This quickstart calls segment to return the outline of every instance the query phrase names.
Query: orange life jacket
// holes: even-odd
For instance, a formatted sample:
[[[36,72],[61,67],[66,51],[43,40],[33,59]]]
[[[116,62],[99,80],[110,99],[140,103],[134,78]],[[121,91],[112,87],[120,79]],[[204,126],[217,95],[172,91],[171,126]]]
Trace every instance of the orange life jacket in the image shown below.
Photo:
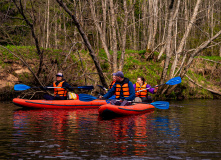
[[[120,84],[116,83],[116,91],[115,92],[116,98],[119,98],[120,96],[121,91],[123,91],[123,96],[125,97],[129,97],[130,96],[128,83],[125,83],[121,86]]]
[[[58,95],[61,96],[67,96],[67,90],[64,88],[54,88],[54,96]],[[58,87],[62,87],[62,84],[66,81],[62,81],[56,86],[56,82],[53,83],[53,87]]]
[[[112,81],[110,85],[109,84],[109,89],[111,89],[115,83],[117,81]]]
[[[137,91],[145,89],[147,84],[146,83],[141,86],[137,83],[134,85],[136,85],[135,92],[136,97],[146,97],[148,93],[147,90],[142,91],[138,92]]]

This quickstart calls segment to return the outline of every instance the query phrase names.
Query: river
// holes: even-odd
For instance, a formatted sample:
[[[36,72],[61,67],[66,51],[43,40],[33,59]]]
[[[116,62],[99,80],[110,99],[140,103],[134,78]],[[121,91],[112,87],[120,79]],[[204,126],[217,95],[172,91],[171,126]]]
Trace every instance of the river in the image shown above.
[[[221,100],[187,100],[183,101],[170,101],[170,108],[166,110],[157,109],[153,112],[135,116],[122,117],[106,120],[102,120],[98,115],[97,109],[55,110],[24,110],[8,102],[0,102],[0,132],[1,136],[0,147],[0,159],[155,159],[208,159],[221,159]]]

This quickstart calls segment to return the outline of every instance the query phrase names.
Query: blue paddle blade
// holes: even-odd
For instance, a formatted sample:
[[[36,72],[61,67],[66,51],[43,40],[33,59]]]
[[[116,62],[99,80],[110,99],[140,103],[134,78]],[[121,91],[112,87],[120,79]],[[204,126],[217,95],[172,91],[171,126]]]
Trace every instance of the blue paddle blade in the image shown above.
[[[22,84],[15,84],[14,86],[14,90],[17,91],[23,91],[31,88],[32,87]]]
[[[169,102],[161,101],[157,101],[149,104],[153,105],[155,108],[162,109],[168,109],[169,107]]]
[[[181,77],[175,77],[171,79],[164,84],[173,85],[181,83]]]
[[[79,100],[82,101],[87,101],[85,102],[96,100],[94,99],[98,99],[97,98],[91,95],[85,94],[79,94]]]

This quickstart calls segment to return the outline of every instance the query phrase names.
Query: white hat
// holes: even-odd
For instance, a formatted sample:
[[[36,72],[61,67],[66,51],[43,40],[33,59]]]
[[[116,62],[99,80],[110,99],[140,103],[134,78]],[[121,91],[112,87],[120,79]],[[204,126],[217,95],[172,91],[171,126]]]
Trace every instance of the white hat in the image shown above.
[[[63,77],[63,74],[61,73],[57,73],[56,76],[61,77]]]

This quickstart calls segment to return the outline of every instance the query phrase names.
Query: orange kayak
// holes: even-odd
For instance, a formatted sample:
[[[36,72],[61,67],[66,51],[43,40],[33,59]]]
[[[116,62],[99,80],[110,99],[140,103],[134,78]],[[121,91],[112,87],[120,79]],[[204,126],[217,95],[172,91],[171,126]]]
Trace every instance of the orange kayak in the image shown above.
[[[99,106],[106,104],[106,100],[95,100],[88,102],[86,102],[78,100],[30,100],[26,99],[14,98],[13,101],[14,104],[21,107],[26,108],[42,108],[49,109],[53,108],[64,109],[72,109],[95,108],[99,108]]]
[[[149,112],[154,111],[155,107],[153,105],[149,104],[138,104],[127,106],[120,106],[108,104],[107,104],[100,106],[98,110],[100,116],[105,118],[110,117],[123,116],[134,115],[141,114]]]

